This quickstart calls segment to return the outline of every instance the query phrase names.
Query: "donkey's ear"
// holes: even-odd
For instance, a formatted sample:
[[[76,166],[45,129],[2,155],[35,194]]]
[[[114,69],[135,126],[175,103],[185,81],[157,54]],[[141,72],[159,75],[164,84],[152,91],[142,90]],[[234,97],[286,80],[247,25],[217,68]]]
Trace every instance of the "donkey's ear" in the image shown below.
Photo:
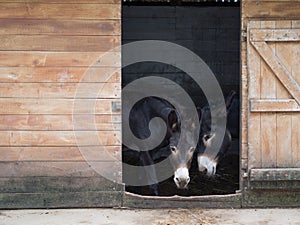
[[[178,130],[179,128],[179,120],[177,114],[175,110],[174,110],[170,111],[170,112],[168,116],[168,125],[170,129],[174,132]]]
[[[203,143],[205,147],[211,147],[212,141],[215,137],[217,135],[214,133],[212,134],[208,134],[203,136],[202,139]]]
[[[202,110],[201,107],[198,107],[196,108],[199,121],[201,121],[202,114]]]
[[[197,113],[199,121],[199,125],[201,125],[199,127],[201,128],[203,117],[202,116],[203,112],[202,114],[202,109],[199,107],[197,107]]]
[[[231,107],[234,97],[237,93],[233,90],[231,90],[231,91],[226,98],[225,102],[227,110]]]

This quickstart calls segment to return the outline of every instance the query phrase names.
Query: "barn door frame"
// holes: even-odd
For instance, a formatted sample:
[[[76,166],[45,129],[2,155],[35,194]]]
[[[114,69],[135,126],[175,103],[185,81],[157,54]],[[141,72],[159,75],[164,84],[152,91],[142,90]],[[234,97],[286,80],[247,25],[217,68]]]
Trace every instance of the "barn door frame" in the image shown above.
[[[248,77],[249,86],[248,93],[248,119],[247,123],[248,131],[248,183],[247,185],[250,190],[300,190],[300,165],[294,163],[278,165],[277,159],[278,155],[274,157],[274,152],[271,146],[265,146],[275,140],[277,142],[276,137],[278,124],[283,123],[279,117],[299,115],[300,109],[300,83],[286,67],[285,63],[277,56],[276,49],[276,43],[300,42],[300,21],[249,21],[247,28],[247,55]],[[262,90],[266,87],[270,87],[269,94],[267,90]],[[279,89],[281,96],[277,96],[278,90]],[[296,123],[300,117],[295,117]],[[270,128],[267,132],[264,127]],[[275,137],[275,139],[272,138],[272,132]],[[275,151],[283,151],[281,148]],[[265,79],[272,74],[272,77]],[[268,139],[264,144],[265,138]],[[278,148],[278,144],[274,147]],[[274,126],[276,132],[274,133]]]

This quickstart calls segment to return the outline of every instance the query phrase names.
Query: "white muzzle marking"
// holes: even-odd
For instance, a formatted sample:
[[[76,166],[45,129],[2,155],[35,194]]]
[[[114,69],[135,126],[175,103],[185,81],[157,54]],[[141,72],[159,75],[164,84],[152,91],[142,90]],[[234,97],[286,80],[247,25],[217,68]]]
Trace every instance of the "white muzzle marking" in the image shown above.
[[[185,167],[181,167],[183,168],[179,168],[175,171],[174,176],[174,182],[175,182],[177,187],[181,189],[187,188],[187,186],[190,180],[189,173],[188,169]]]
[[[206,170],[208,176],[212,176],[215,175],[216,171],[217,163],[215,160],[213,160],[206,156],[198,156],[197,160],[198,162],[198,167],[199,171],[204,172]]]

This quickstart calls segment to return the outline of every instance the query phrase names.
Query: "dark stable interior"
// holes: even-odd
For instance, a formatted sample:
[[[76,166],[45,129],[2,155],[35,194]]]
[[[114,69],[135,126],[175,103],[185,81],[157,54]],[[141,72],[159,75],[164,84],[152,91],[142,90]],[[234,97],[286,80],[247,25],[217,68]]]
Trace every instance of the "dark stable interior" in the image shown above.
[[[240,30],[240,9],[238,4],[235,2],[231,4],[197,4],[181,5],[137,4],[124,3],[122,9],[122,44],[140,40],[162,40],[176,43],[189,49],[201,57],[214,73],[221,87],[225,98],[233,89],[239,97],[240,86],[239,74],[240,69],[239,62],[240,46],[239,42]],[[190,169],[190,176],[191,180],[188,189],[183,190],[177,189],[172,177],[164,181],[159,183],[159,196],[166,196],[180,195],[185,196],[195,196],[221,194],[230,194],[239,189],[239,135],[234,135],[232,141],[231,146],[223,160],[219,162],[217,169],[217,174],[213,177],[208,177],[204,174],[199,172],[197,166],[197,161],[195,155]],[[160,76],[170,79],[180,85],[189,94],[197,108],[201,108],[207,104],[207,100],[198,85],[186,74],[180,70],[172,66],[154,62],[144,62],[131,65],[122,69],[122,85],[123,87],[136,79],[147,76]],[[147,186],[138,188],[130,186],[126,186],[126,191],[147,195],[152,195]],[[123,162],[137,165],[137,160],[133,154],[123,154]],[[126,58],[126,54],[123,53],[122,58]]]

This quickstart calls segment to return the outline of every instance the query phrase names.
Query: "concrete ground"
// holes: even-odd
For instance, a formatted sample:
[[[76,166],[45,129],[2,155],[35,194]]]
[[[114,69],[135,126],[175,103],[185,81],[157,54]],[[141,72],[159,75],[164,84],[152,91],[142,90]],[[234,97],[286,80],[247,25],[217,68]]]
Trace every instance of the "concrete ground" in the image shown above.
[[[157,225],[175,225],[179,224],[186,225],[207,225],[211,224],[230,225],[236,225],[240,224],[245,225],[300,225],[300,209],[240,209],[236,210],[230,209],[212,209],[208,210],[200,209],[178,209],[174,210],[162,209],[158,210],[112,209],[62,209],[58,210],[0,210],[0,225],[146,225],[150,224]]]

